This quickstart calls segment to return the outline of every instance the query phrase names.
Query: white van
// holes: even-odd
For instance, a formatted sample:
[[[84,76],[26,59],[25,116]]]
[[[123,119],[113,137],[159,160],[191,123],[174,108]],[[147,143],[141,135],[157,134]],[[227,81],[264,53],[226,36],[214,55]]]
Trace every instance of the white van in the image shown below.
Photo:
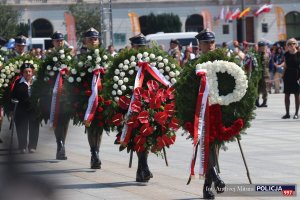
[[[51,38],[28,38],[27,41],[27,45],[29,49],[31,47],[35,49],[38,48],[39,48],[43,50],[46,50],[52,47],[52,42]]]
[[[179,32],[177,33],[162,33],[150,34],[146,36],[146,39],[151,42],[151,41],[155,41],[160,45],[164,45],[166,50],[169,48],[170,43],[171,39],[176,39],[180,42],[181,46],[186,46],[192,44],[193,47],[198,47],[198,40],[194,37],[199,33],[195,32]]]

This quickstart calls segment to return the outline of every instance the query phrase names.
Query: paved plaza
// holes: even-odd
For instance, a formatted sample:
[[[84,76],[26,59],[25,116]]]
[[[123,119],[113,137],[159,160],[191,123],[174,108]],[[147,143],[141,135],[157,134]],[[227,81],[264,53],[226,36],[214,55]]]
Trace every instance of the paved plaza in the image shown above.
[[[95,200],[104,199],[108,200],[123,199],[133,200],[160,199],[180,200],[191,199],[202,199],[203,180],[193,179],[190,185],[186,185],[188,178],[188,171],[192,150],[191,141],[185,139],[186,135],[181,137],[182,131],[178,131],[176,143],[167,152],[169,166],[167,167],[163,159],[152,154],[149,158],[149,166],[155,177],[148,183],[135,183],[135,176],[137,165],[137,158],[134,154],[132,168],[128,168],[129,156],[125,151],[119,152],[118,146],[114,145],[115,133],[104,134],[100,154],[102,162],[102,169],[98,170],[89,169],[90,154],[88,142],[83,127],[70,126],[66,144],[68,160],[64,161],[55,161],[56,146],[54,134],[47,124],[40,128],[39,142],[37,152],[33,154],[15,154],[15,165],[9,167],[10,172],[14,166],[24,175],[40,179],[49,183],[54,186],[54,200]],[[284,94],[270,94],[267,108],[259,108],[255,111],[257,115],[252,125],[247,131],[247,135],[243,136],[241,142],[248,166],[253,184],[300,184],[300,120],[284,120],[280,117],[284,115]],[[221,150],[219,163],[221,170],[221,176],[226,184],[247,184],[249,183],[237,141],[226,145],[228,149],[226,151]],[[9,123],[5,120],[0,136],[5,143],[0,144],[0,164],[2,172],[0,176],[2,180],[9,174],[5,169],[8,165],[6,158],[7,153],[5,145],[9,145]],[[216,194],[216,199],[258,199],[285,199],[283,196],[278,198],[261,196],[247,197],[220,197]],[[14,188],[9,191],[16,196],[22,196],[21,200],[26,200],[26,194]],[[294,115],[294,97],[291,95],[291,114]],[[34,182],[34,188],[42,188],[42,183]],[[0,189],[7,185],[0,182]],[[300,196],[287,199],[300,199]],[[16,146],[17,141],[15,136],[14,145]],[[20,175],[14,175],[14,180]]]

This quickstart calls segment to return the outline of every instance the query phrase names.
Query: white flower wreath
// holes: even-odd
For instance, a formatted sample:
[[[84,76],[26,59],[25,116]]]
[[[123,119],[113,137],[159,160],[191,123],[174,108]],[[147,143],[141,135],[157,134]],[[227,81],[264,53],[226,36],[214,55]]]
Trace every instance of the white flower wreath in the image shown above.
[[[248,81],[246,76],[243,70],[236,64],[232,62],[225,61],[219,60],[215,60],[217,61],[211,62],[209,61],[201,64],[197,64],[196,66],[196,70],[204,69],[207,71],[207,75],[209,88],[209,104],[211,105],[216,104],[225,105],[229,105],[230,103],[240,101],[242,98],[246,93],[248,86]],[[218,73],[227,73],[232,76],[235,80],[235,88],[234,88],[232,93],[230,93],[225,96],[219,96],[217,72]]]
[[[118,102],[120,96],[122,96],[127,92],[124,92],[128,89],[132,90],[134,86],[127,86],[128,82],[128,78],[132,77],[133,74],[137,72],[139,68],[138,65],[139,62],[147,62],[152,66],[150,67],[155,67],[163,76],[173,84],[175,84],[177,78],[180,74],[179,70],[177,69],[176,68],[175,64],[171,63],[167,58],[163,58],[162,56],[157,56],[153,53],[143,52],[144,53],[139,53],[135,56],[132,56],[128,59],[124,59],[123,63],[119,63],[118,68],[119,69],[115,69],[114,74],[113,81],[114,79],[113,89],[111,93],[114,97],[114,101]]]

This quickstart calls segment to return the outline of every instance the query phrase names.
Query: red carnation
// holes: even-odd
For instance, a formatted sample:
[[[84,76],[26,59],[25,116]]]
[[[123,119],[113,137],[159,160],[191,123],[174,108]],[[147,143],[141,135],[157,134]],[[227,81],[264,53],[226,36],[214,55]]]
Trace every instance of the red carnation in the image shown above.
[[[90,95],[91,97],[92,91],[90,90],[86,90],[85,93],[85,95],[89,97]]]
[[[139,119],[140,123],[144,124],[149,122],[148,119],[149,115],[148,111],[144,111],[140,112],[137,118]]]
[[[131,103],[131,108],[132,112],[138,112],[138,114],[141,110],[142,103],[138,100],[134,100],[132,104]]]
[[[129,105],[130,103],[130,99],[129,98],[125,96],[121,96],[119,99],[118,104],[122,109],[127,110],[128,110]]]
[[[154,91],[158,90],[159,86],[159,84],[155,81],[153,80],[149,80],[147,83],[147,84],[149,91]]]
[[[104,101],[105,105],[110,105],[111,104],[111,100],[108,100]]]
[[[104,102],[104,98],[102,96],[98,96],[98,102],[100,103]]]
[[[123,118],[123,114],[119,113],[115,115],[112,117],[112,123],[116,126],[120,126],[122,124]]]
[[[160,125],[164,125],[168,117],[167,113],[165,112],[157,112],[154,116],[154,120],[160,124]]]
[[[102,112],[104,109],[103,108],[99,106],[97,109],[98,112]]]

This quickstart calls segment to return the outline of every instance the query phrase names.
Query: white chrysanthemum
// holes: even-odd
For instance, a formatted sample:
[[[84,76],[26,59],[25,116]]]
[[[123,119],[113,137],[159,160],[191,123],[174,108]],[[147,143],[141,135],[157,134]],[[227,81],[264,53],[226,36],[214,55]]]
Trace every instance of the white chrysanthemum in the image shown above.
[[[77,77],[76,80],[77,82],[81,82],[82,78],[81,80],[81,77]]]
[[[114,96],[117,94],[115,90],[113,90],[112,93],[113,97]]]
[[[49,76],[54,76],[55,74],[55,72],[54,71],[50,71],[49,74]]]
[[[135,61],[135,56],[131,56],[130,59],[131,62]]]
[[[53,71],[57,71],[58,69],[55,65],[53,68]],[[50,68],[51,70],[51,67]]]
[[[137,56],[138,60],[139,60],[144,56],[140,53],[138,53]]]
[[[92,56],[87,56],[87,60],[91,61],[92,60]]]
[[[169,76],[173,78],[173,76],[174,78],[176,74],[172,71],[170,71],[169,74]]]
[[[20,63],[17,61],[15,61],[15,64],[18,65]]]
[[[122,91],[125,91],[126,90],[126,86],[124,85],[122,85],[121,88]]]
[[[168,80],[170,80],[170,77],[167,75],[164,77]]]
[[[33,66],[36,70],[38,67],[38,65],[37,64],[33,64]]]
[[[152,59],[156,58],[155,57],[155,54],[151,53],[149,57]]]
[[[52,61],[53,60],[55,62],[59,61],[58,60],[58,58],[57,57],[53,57]]]
[[[117,94],[120,95],[122,95],[123,94],[121,90],[117,90]]]
[[[158,56],[157,58],[157,62],[158,60],[159,62],[163,60],[163,57],[162,56]]]
[[[73,77],[69,77],[68,80],[69,83],[73,83],[74,82],[74,78]]]
[[[148,58],[147,56],[145,59],[146,62],[149,62],[150,60],[149,56]]]
[[[118,88],[118,84],[114,84],[113,87],[113,89],[117,89]]]
[[[149,54],[148,52],[144,52],[143,55],[144,58],[146,58],[150,55]]]
[[[163,69],[159,69],[160,73],[163,74],[164,72],[164,70]]]
[[[119,69],[115,69],[114,73],[117,75],[121,74],[120,73],[120,70]]]
[[[171,68],[174,69],[176,68],[176,65],[175,64],[171,64]]]
[[[60,50],[59,51],[60,54],[64,54],[64,50],[62,49]]]
[[[5,79],[6,77],[6,75],[5,74],[1,74],[1,78]]]
[[[108,65],[106,64],[104,64],[104,69],[108,69]]]
[[[127,65],[129,64],[129,60],[125,59],[127,60],[124,60],[124,64]]]
[[[123,63],[121,63],[117,66],[121,69],[123,68]]]
[[[72,69],[71,72],[71,73],[75,75],[77,72],[77,70],[76,69]]]
[[[125,75],[125,72],[121,72],[120,75],[122,77],[126,76]]]
[[[93,70],[90,66],[90,68],[88,68],[88,72],[91,73],[93,72]]]
[[[168,59],[164,58],[163,61],[165,64],[168,64]]]
[[[118,85],[123,85],[124,81],[123,83],[123,80],[118,80]]]
[[[2,85],[0,82],[0,87],[1,89]]]
[[[124,82],[125,83],[126,83],[130,80],[126,77],[125,76],[123,80]]]
[[[5,79],[5,83],[9,83],[10,80],[9,79]]]
[[[160,63],[162,62],[158,63],[158,67],[160,68],[164,67],[164,63]]]
[[[0,81],[0,83],[4,83],[4,79],[1,78]]]
[[[114,97],[115,102],[118,102],[119,101],[119,97]]]
[[[134,72],[134,70],[129,70],[128,72],[131,76]]]
[[[32,64],[34,63],[33,60],[30,60],[29,63]]]
[[[15,73],[13,72],[10,74],[13,76],[15,76]]]
[[[68,55],[67,58],[68,61],[71,61],[72,59],[72,57]]]
[[[64,59],[65,58],[65,54],[63,54],[59,56],[61,57],[59,58]]]
[[[9,65],[9,67],[13,67],[14,65],[11,63],[10,62],[8,66],[5,66],[6,69]]]
[[[12,72],[16,69],[14,67],[12,67],[9,68]]]
[[[12,78],[12,75],[8,75],[7,78],[10,79]]]
[[[133,86],[129,86],[129,89],[133,90],[134,87]]]
[[[10,74],[12,72],[10,70],[6,70],[5,72],[6,74]]]
[[[136,62],[132,62],[131,65],[131,67],[136,67]]]
[[[180,75],[180,72],[177,70],[175,71],[176,77]]]
[[[78,62],[78,67],[83,67],[83,62],[79,61],[81,62]]]
[[[124,71],[127,71],[129,67],[128,65],[124,65],[123,68]]]
[[[118,76],[114,76],[113,79],[115,82],[119,81],[119,77]]]
[[[99,55],[100,51],[99,53],[99,49],[95,49],[94,53],[97,55]]]
[[[139,67],[137,65],[135,68],[135,71],[138,71],[139,69]]]
[[[168,73],[170,71],[170,67],[168,66],[166,66],[165,69]]]
[[[101,62],[101,58],[98,56],[96,59],[96,63],[100,63]]]
[[[80,75],[82,77],[86,75],[86,73],[85,72],[81,72]]]
[[[175,78],[171,78],[171,83],[174,84],[176,83],[176,79]]]
[[[8,85],[9,84],[5,83],[4,82],[3,87],[8,87]]]
[[[103,55],[103,59],[106,60],[108,59],[108,56],[107,55]]]

